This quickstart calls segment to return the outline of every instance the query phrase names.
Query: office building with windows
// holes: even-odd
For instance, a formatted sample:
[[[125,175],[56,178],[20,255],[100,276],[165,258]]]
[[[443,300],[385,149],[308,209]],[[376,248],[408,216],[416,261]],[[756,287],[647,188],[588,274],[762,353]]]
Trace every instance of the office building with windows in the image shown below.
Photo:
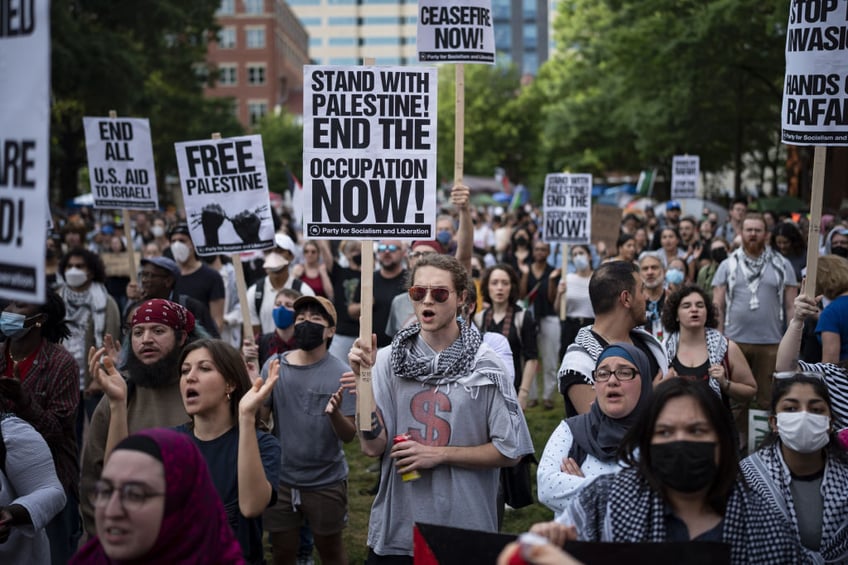
[[[492,0],[492,11],[498,63],[515,64],[523,75],[536,75],[539,68],[548,58],[550,50],[550,20],[555,11],[556,0]]]
[[[216,42],[210,43],[207,59],[218,69],[218,78],[214,86],[206,89],[207,96],[233,97],[236,105],[234,111],[242,123],[249,126],[276,108],[283,108],[296,115],[302,115],[302,66],[309,63],[307,31],[284,0],[222,0],[217,15],[220,28]]]

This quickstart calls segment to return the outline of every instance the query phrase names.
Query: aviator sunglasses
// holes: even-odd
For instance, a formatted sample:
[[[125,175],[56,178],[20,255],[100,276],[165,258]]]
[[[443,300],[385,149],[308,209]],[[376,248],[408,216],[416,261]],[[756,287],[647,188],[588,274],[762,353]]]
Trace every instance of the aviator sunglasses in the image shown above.
[[[440,287],[411,286],[408,292],[411,300],[415,302],[420,302],[424,300],[428,292],[436,303],[442,303],[446,302],[453,291],[447,288]]]

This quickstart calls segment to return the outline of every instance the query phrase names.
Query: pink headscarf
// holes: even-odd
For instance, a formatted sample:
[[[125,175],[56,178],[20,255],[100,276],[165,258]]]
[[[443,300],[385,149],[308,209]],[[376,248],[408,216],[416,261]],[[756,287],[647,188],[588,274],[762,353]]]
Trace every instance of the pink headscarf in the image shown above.
[[[244,564],[241,548],[228,524],[223,505],[212,482],[206,462],[188,435],[162,428],[145,430],[135,434],[149,437],[158,445],[165,473],[166,493],[164,514],[157,540],[147,555],[134,561],[140,563],[152,562],[190,564]],[[108,564],[113,562],[105,553],[99,539],[95,537],[83,546],[71,559],[70,564]],[[123,448],[120,443],[115,449]]]

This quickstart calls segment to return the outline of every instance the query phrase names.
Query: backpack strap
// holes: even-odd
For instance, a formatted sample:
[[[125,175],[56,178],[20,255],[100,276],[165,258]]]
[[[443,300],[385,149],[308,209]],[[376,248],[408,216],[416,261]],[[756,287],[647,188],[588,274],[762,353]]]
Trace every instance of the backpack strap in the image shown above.
[[[266,277],[264,276],[256,280],[255,287],[256,288],[255,295],[255,307],[257,315],[258,316],[260,312],[264,293],[264,285]]]

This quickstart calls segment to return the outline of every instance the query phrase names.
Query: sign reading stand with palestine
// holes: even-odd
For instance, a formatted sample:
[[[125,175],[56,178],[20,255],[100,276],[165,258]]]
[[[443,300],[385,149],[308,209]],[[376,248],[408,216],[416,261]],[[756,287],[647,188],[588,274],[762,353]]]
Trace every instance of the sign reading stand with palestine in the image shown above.
[[[697,190],[700,164],[699,160],[699,156],[687,155],[676,155],[673,158],[672,169],[671,198],[674,200],[684,198],[697,198]]]
[[[48,200],[50,101],[50,2],[0,2],[0,297],[32,303],[44,303],[46,288],[45,267],[46,221],[49,216]]]
[[[270,211],[269,193],[261,135],[181,142],[175,144],[178,168],[191,238],[199,255],[230,254],[245,251],[273,248],[274,227]]]
[[[848,146],[848,0],[791,0],[786,45],[786,70],[782,111],[782,141],[787,144],[808,145]]]
[[[143,118],[83,117],[90,181],[95,208],[114,208],[152,210],[158,209],[158,198],[149,120]]]
[[[592,176],[588,174],[577,174],[557,173],[547,175],[545,181],[543,204],[544,219],[543,228],[543,241],[550,243],[583,244],[591,244],[591,204]]]
[[[304,213],[304,234],[313,239],[359,238],[364,239],[433,239],[435,235],[436,204],[437,80],[436,69],[427,67],[331,66],[304,66],[304,145],[303,184],[305,192]]]
[[[454,0],[418,0],[417,48],[420,62],[484,63],[495,64],[495,41],[491,5],[491,0],[467,0],[458,2]]]

